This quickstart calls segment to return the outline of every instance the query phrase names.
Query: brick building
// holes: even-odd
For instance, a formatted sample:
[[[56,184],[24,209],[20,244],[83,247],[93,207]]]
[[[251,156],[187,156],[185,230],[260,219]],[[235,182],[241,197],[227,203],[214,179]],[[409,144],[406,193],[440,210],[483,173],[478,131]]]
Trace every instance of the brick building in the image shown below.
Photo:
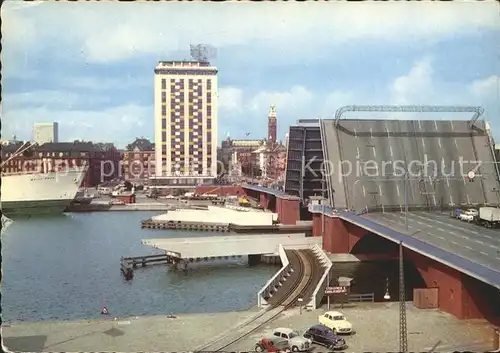
[[[34,172],[41,172],[45,173],[62,169],[67,167],[72,168],[77,168],[88,165],[89,169],[82,184],[83,187],[92,187],[104,182],[120,177],[120,154],[113,144],[94,144],[91,142],[74,141],[76,142],[52,143],[46,143],[40,146],[34,146],[21,155],[16,157],[9,161],[3,166],[2,171],[7,173]],[[9,158],[23,144],[18,142],[2,147],[2,160]]]
[[[155,170],[156,166],[155,161],[155,145],[145,138],[137,138],[136,140],[127,146],[127,150],[123,154],[123,174],[126,181],[136,181],[147,182],[149,178],[155,176]]]

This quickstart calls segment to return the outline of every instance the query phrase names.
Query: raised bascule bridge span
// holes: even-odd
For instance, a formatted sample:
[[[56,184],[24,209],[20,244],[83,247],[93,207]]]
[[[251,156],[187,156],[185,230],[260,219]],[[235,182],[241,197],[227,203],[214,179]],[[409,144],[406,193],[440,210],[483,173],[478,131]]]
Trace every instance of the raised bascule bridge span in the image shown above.
[[[323,236],[323,250],[332,253],[372,253],[380,250],[397,253],[397,243],[403,242],[406,259],[412,261],[428,287],[439,287],[439,307],[461,318],[500,317],[500,231],[458,221],[449,216],[452,209],[498,205],[500,186],[492,141],[486,122],[478,120],[484,110],[477,107],[408,106],[348,106],[338,110],[333,120],[302,120],[290,128],[284,193],[300,198],[306,206],[313,196],[323,196],[327,205],[309,205],[308,209],[313,215],[313,236]],[[467,113],[473,115],[471,120],[422,120],[342,119],[343,114],[350,111],[393,113]]]
[[[451,209],[459,205],[498,205],[498,194],[499,186],[494,154],[494,149],[485,122],[476,120],[483,110],[473,107],[412,107],[354,106],[340,109],[335,120],[320,120],[323,153],[325,157],[327,193],[333,207],[339,209],[350,209],[359,212],[373,212],[402,211],[407,203],[409,210],[423,210],[430,211]],[[342,112],[351,111],[449,112],[468,112],[475,113],[471,121],[458,120],[378,120],[357,119],[341,120]],[[474,179],[467,178],[469,171],[474,173]],[[405,202],[405,184],[407,189]]]

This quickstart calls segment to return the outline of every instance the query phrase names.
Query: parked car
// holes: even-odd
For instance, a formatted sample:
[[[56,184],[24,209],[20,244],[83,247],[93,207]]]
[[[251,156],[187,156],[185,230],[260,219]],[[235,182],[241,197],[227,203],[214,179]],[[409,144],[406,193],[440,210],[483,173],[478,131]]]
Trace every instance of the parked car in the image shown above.
[[[310,350],[311,348],[312,341],[302,336],[296,331],[292,329],[288,328],[276,328],[273,332],[273,336],[281,338],[288,341],[289,346],[293,352],[297,352],[301,351],[302,352]]]
[[[472,210],[468,210],[460,214],[460,220],[464,221],[471,222],[473,221],[475,217],[473,213],[473,212],[470,211]]]
[[[477,217],[479,214],[478,210],[474,209],[468,209],[467,212],[469,212],[473,217]]]
[[[353,333],[352,325],[346,318],[343,314],[337,311],[329,311],[324,314],[319,316],[319,323],[324,325],[330,328],[334,333],[345,334],[349,334]]]
[[[263,338],[256,344],[255,349],[256,352],[282,353],[284,352],[289,353],[290,349],[288,341],[277,337],[273,337],[271,338]]]
[[[321,324],[310,327],[304,334],[304,337],[312,340],[314,343],[322,345],[326,347],[330,350],[342,350],[348,348],[348,346],[343,338],[336,335],[331,329],[324,325]]]

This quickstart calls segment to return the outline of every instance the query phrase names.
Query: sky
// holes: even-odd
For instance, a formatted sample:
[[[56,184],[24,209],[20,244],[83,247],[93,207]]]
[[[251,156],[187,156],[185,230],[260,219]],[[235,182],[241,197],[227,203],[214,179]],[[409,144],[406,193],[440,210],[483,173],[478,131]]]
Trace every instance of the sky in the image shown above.
[[[482,117],[491,122],[494,135],[500,141],[500,12],[495,1],[471,2],[400,2],[258,3],[130,2],[70,2],[22,3],[16,0],[6,0],[2,6],[2,138],[32,139],[32,127],[35,122],[58,121],[60,140],[71,141],[79,139],[114,143],[121,148],[141,136],[154,139],[153,97],[154,67],[158,61],[190,59],[189,44],[209,44],[217,50],[210,63],[219,69],[219,141],[229,136],[233,138],[265,138],[267,133],[267,115],[271,104],[276,106],[279,139],[283,139],[289,127],[299,119],[332,118],[336,110],[345,105],[393,105],[397,104],[481,106],[486,110]],[[399,119],[469,119],[471,114],[377,114],[371,117]],[[344,117],[363,117],[363,113],[348,113]]]

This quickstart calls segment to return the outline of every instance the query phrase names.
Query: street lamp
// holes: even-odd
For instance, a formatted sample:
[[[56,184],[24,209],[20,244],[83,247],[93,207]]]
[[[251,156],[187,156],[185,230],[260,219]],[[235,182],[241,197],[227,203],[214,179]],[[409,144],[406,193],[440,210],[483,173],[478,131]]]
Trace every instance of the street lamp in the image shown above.
[[[386,292],[384,296],[384,300],[390,300],[391,298],[389,291],[389,280],[387,276],[386,279]]]
[[[494,188],[493,187],[492,192],[495,192],[497,197],[497,208],[500,208],[500,199],[499,192],[500,194],[500,189],[496,188]]]
[[[302,306],[303,298],[298,298],[299,306],[299,310],[301,316],[302,314]]]
[[[405,295],[405,287],[404,270],[403,247],[403,242],[399,242],[399,300],[400,308],[399,312],[400,338],[400,347],[399,352],[405,353],[408,351],[407,334],[406,304]]]

